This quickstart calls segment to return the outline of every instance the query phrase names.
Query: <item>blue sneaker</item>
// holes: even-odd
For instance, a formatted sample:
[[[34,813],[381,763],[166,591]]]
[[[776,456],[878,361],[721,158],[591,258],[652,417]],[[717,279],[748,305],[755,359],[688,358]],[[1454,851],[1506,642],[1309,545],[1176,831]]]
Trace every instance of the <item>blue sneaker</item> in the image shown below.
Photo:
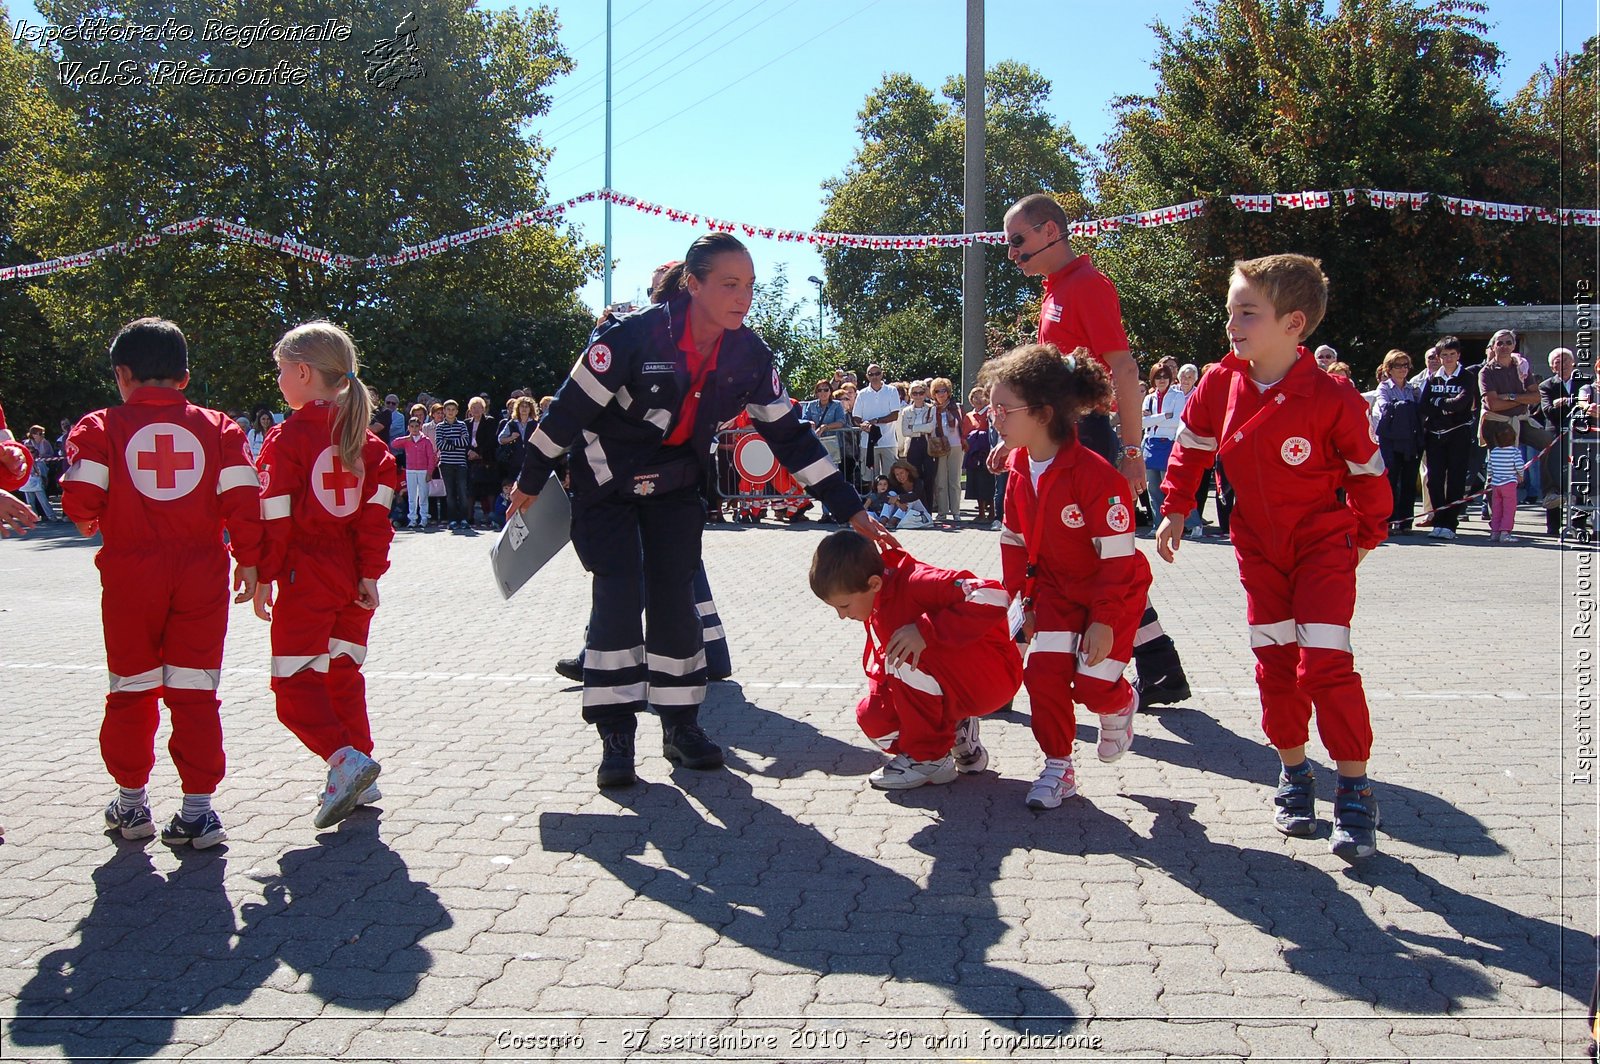
[[[168,826],[161,831],[161,841],[168,846],[192,845],[195,850],[208,848],[226,840],[227,835],[215,811],[208,811],[196,820],[184,820],[181,815],[174,815]]]
[[[1315,806],[1315,774],[1309,770],[1302,773],[1291,773],[1281,769],[1278,789],[1274,797],[1274,803],[1277,808],[1274,817],[1275,827],[1283,834],[1296,837],[1308,837],[1316,831]]]
[[[1336,792],[1330,848],[1332,853],[1350,864],[1377,852],[1376,831],[1381,822],[1378,804],[1370,788],[1363,792],[1342,789]]]
[[[149,805],[145,804],[127,810],[121,809],[119,799],[113,799],[105,810],[106,830],[111,831],[118,831],[125,840],[140,840],[152,837],[156,833]]]

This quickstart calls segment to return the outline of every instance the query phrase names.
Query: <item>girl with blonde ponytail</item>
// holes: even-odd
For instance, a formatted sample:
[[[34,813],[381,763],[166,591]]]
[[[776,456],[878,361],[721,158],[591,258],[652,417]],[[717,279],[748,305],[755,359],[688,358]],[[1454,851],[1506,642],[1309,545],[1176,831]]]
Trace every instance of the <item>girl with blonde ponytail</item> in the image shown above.
[[[320,830],[380,798],[362,668],[372,616],[379,603],[377,580],[386,571],[393,530],[388,517],[398,482],[396,462],[385,444],[368,430],[376,399],[360,380],[357,347],[344,329],[323,320],[291,328],[274,348],[280,390],[294,415],[267,435],[259,460],[264,486],[261,505],[266,534],[255,606],[257,615],[272,622],[272,682],[279,719],[328,766],[327,784],[313,822]]]

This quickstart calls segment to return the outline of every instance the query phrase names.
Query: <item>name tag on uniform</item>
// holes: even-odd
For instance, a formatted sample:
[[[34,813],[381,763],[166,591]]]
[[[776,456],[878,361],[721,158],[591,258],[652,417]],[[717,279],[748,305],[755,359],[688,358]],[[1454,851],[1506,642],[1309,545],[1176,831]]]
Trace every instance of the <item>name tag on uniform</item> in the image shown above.
[[[646,362],[642,367],[642,373],[674,373],[676,370],[676,364],[672,362]]]
[[[1022,596],[1018,594],[1012,598],[1008,607],[1007,615],[1009,628],[1013,641],[1020,640],[1026,620]]]

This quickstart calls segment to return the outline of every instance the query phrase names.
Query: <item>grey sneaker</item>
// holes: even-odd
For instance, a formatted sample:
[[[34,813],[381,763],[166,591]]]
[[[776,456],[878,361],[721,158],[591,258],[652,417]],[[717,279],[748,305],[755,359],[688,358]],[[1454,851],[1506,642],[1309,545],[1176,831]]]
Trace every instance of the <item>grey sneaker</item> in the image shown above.
[[[898,754],[868,779],[874,788],[889,790],[909,789],[928,784],[946,784],[956,779],[959,771],[951,754],[933,761],[913,761],[903,754]]]
[[[981,717],[966,717],[957,726],[952,754],[958,772],[962,774],[975,774],[983,772],[988,767],[989,757],[988,752],[979,740],[979,728]]]
[[[326,785],[317,811],[314,816],[314,825],[320,829],[329,827],[348,816],[356,807],[363,792],[375,782],[381,770],[381,765],[352,747],[343,747],[331,759]]]

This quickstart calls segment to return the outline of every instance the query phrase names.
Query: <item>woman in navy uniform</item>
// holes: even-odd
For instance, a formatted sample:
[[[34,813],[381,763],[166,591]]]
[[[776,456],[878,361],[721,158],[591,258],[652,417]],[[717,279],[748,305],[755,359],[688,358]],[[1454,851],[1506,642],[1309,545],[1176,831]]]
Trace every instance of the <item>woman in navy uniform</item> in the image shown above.
[[[584,666],[583,718],[596,726],[604,746],[596,781],[601,788],[633,784],[636,714],[650,707],[662,718],[664,756],[675,765],[701,770],[722,767],[723,753],[698,725],[698,711],[706,690],[706,662],[694,590],[705,512],[700,487],[716,427],[744,409],[778,459],[810,493],[863,534],[881,542],[893,539],[868,513],[788,398],[767,345],[743,323],[753,298],[754,264],[743,244],[727,233],[710,233],[694,242],[681,265],[664,279],[668,301],[600,324],[530,440],[509,509],[517,512],[534,504],[556,461],[570,450],[573,547],[595,580]]]

